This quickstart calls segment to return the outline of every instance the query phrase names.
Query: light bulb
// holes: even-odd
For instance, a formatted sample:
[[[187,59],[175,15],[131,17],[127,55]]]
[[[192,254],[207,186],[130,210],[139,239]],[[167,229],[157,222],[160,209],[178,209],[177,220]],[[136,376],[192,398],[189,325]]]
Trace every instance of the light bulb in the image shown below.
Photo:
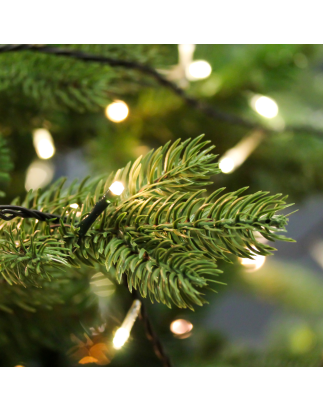
[[[55,148],[54,144],[53,139],[49,131],[45,129],[37,129],[33,131],[33,143],[37,154],[39,158],[43,159],[47,159],[51,158],[54,154],[55,152]]]
[[[126,103],[122,101],[116,101],[107,106],[107,107],[105,112],[108,119],[114,122],[121,122],[126,119],[129,113],[129,109]]]
[[[232,148],[225,152],[223,156],[219,159],[219,167],[223,173],[231,173],[244,163],[244,162],[249,156],[258,146],[265,136],[263,132],[259,130],[256,130],[246,136]]]
[[[196,60],[198,61],[193,61],[188,67],[186,75],[189,80],[199,80],[207,78],[211,74],[212,70],[212,69],[209,63],[203,60]]]
[[[78,208],[78,204],[74,203],[75,204],[70,204],[69,207],[76,209]]]
[[[31,189],[35,190],[43,187],[50,183],[54,175],[54,168],[52,164],[48,162],[38,160],[33,162],[28,168],[26,177],[25,186],[26,190],[28,191]]]
[[[235,168],[235,164],[232,158],[228,157],[221,159],[219,163],[219,167],[223,173],[231,173]]]
[[[273,118],[277,116],[279,109],[277,104],[273,99],[266,96],[262,96],[257,95],[253,96],[250,103],[252,108],[259,114],[264,117],[269,118]]]
[[[124,186],[121,182],[117,181],[115,181],[109,188],[112,193],[112,194],[117,195],[121,195],[124,190]]]
[[[180,335],[186,334],[190,332],[193,328],[193,324],[188,321],[184,319],[179,319],[174,321],[173,321],[170,326],[170,330],[171,330],[173,334]]]
[[[117,330],[115,335],[113,341],[114,348],[119,349],[123,346],[128,339],[130,335],[129,331],[122,327]]]
[[[129,310],[121,326],[116,332],[113,341],[113,345],[115,349],[120,349],[125,343],[128,339],[130,335],[131,330],[135,321],[139,314],[141,307],[141,301],[139,300],[135,300]]]
[[[248,270],[253,271],[255,271],[262,267],[264,265],[266,258],[265,256],[259,255],[255,255],[254,254],[253,259],[245,258],[240,258],[240,260],[241,264],[245,266]]]

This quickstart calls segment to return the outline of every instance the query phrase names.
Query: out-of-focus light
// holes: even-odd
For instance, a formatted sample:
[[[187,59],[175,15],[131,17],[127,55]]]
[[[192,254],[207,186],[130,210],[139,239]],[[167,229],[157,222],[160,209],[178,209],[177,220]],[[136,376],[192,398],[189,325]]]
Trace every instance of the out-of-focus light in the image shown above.
[[[120,122],[124,121],[127,117],[129,113],[129,109],[126,103],[122,101],[116,101],[107,106],[106,111],[106,115],[108,119],[114,122]]]
[[[192,56],[194,52],[196,47],[195,44],[179,44],[178,47],[178,49],[180,56],[185,55],[185,56],[187,55]]]
[[[181,335],[188,334],[193,328],[193,324],[188,321],[184,319],[179,319],[174,321],[173,321],[170,326],[170,329],[172,333],[178,336],[183,336]]]
[[[235,164],[233,159],[229,157],[225,157],[221,159],[220,159],[219,163],[219,167],[223,173],[231,173],[235,168]]]
[[[124,186],[121,182],[117,181],[115,181],[109,188],[111,192],[115,195],[121,195],[124,190]]]
[[[78,204],[74,203],[72,204],[71,204],[68,206],[74,209],[77,209],[79,207]]]
[[[279,109],[277,104],[273,99],[266,96],[262,96],[257,95],[253,96],[250,102],[251,106],[256,112],[262,116],[270,119],[276,117],[278,113]]]
[[[129,310],[121,326],[116,332],[113,341],[113,345],[115,349],[120,349],[125,343],[128,339],[130,335],[131,330],[135,321],[139,314],[141,306],[141,304],[140,300],[135,300]]]
[[[29,167],[27,171],[25,185],[26,190],[28,191],[31,189],[35,190],[43,187],[50,183],[54,175],[54,169],[52,164],[46,162],[40,161],[34,161]]]
[[[242,265],[246,267],[249,271],[255,271],[262,267],[264,265],[266,258],[267,257],[259,255],[255,255],[254,254],[253,259],[245,258],[240,258],[240,261]]]
[[[188,79],[191,80],[199,80],[207,78],[211,74],[212,70],[211,66],[210,65],[207,61],[201,60],[198,60],[194,61],[188,66],[186,74]]]
[[[264,133],[260,130],[256,130],[246,136],[238,143],[234,147],[229,150],[220,158],[219,163],[219,167],[223,173],[230,173],[237,169],[250,155],[256,148],[260,143],[264,137]]]
[[[17,365],[14,367],[25,367],[22,365]]]
[[[125,343],[128,339],[130,335],[130,333],[127,329],[120,327],[116,332],[113,341],[113,345],[115,349],[120,349]]]
[[[83,357],[80,361],[79,359],[79,364],[83,364],[96,363],[99,361],[97,359],[91,356],[87,356]]]
[[[37,154],[39,158],[43,159],[47,159],[51,158],[54,154],[55,152],[55,148],[53,139],[50,133],[47,129],[37,129],[33,131],[33,143]]]

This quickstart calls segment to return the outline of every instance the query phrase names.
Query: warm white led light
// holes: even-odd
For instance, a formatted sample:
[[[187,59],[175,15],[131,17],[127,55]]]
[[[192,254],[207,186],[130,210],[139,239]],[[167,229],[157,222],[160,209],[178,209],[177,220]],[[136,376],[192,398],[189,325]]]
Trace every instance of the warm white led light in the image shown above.
[[[31,189],[35,190],[43,187],[50,183],[54,175],[54,170],[53,165],[48,162],[40,161],[34,161],[29,167],[27,171],[25,185],[26,190],[28,191]]]
[[[127,329],[123,328],[119,328],[116,332],[116,333],[113,340],[113,345],[115,349],[120,349],[125,343],[128,339],[130,335],[129,331]]]
[[[75,204],[70,204],[70,207],[76,209],[78,208],[78,204],[74,203]]]
[[[245,266],[250,270],[255,271],[262,267],[264,265],[266,258],[265,256],[260,255],[256,255],[252,257],[254,258],[253,259],[245,258],[241,258],[240,260],[241,264]]]
[[[273,118],[277,116],[279,109],[277,104],[273,99],[266,96],[262,96],[256,95],[251,99],[251,107],[259,114],[264,117],[269,118]]]
[[[125,343],[128,339],[130,335],[130,333],[134,323],[138,316],[141,308],[141,301],[139,300],[135,300],[129,310],[123,322],[120,327],[116,332],[113,341],[113,345],[115,349],[120,349]]]
[[[54,144],[53,139],[49,131],[45,129],[37,129],[33,131],[33,143],[37,154],[39,158],[43,159],[47,159],[51,158],[54,154],[55,152],[55,148]]]
[[[107,107],[105,112],[108,119],[114,122],[121,122],[126,119],[129,113],[129,109],[126,103],[122,101],[116,101],[107,106]]]
[[[191,63],[188,67],[186,75],[189,80],[199,80],[207,78],[211,74],[212,70],[212,69],[209,63],[203,60],[196,60]]]
[[[257,147],[260,143],[264,137],[263,131],[255,130],[250,134],[246,136],[238,143],[233,147],[223,154],[219,161],[219,167],[223,173],[231,173],[244,163],[244,162]]]
[[[170,330],[173,331],[171,332],[177,335],[182,335],[190,332],[193,328],[193,324],[188,321],[184,319],[179,319],[174,321],[173,321],[170,326]]]
[[[235,164],[232,158],[228,157],[226,158],[221,159],[219,163],[219,167],[223,173],[231,173],[235,168]]]
[[[124,187],[122,183],[118,181],[115,181],[109,188],[111,192],[115,195],[121,195],[124,190]]]

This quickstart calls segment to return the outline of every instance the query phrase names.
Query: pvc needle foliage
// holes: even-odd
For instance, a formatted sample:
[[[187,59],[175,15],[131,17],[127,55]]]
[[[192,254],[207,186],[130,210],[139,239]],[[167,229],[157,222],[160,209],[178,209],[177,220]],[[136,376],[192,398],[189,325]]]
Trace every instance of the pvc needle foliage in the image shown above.
[[[181,308],[189,308],[206,303],[204,296],[205,289],[224,284],[220,279],[221,272],[216,265],[219,258],[231,264],[233,256],[251,258],[256,254],[269,255],[276,249],[258,240],[262,237],[270,241],[294,241],[279,234],[288,222],[287,216],[277,214],[287,206],[281,194],[269,195],[268,191],[244,195],[247,187],[226,194],[221,187],[208,196],[206,188],[211,183],[211,178],[220,172],[213,149],[202,135],[192,140],[170,142],[112,174],[107,178],[86,179],[80,184],[73,182],[69,188],[64,189],[64,179],[58,181],[46,190],[30,191],[22,203],[17,199],[13,204],[60,216],[59,222],[49,219],[43,222],[35,219],[17,217],[1,224],[0,254],[1,274],[8,283],[15,287],[41,287],[54,278],[58,269],[68,273],[67,267],[104,265],[119,284],[126,274],[129,290],[136,289],[141,295],[165,304],[169,307],[173,304]],[[121,181],[126,189],[98,217],[85,234],[80,236],[80,222],[86,218],[114,181]],[[71,207],[75,202],[80,206],[76,209]]]

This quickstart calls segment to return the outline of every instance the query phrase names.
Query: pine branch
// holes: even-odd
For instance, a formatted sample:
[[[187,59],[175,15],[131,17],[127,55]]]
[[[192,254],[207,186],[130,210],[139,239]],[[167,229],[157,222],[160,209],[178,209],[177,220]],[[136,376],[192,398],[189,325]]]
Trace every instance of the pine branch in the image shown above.
[[[216,120],[250,129],[258,129],[269,135],[274,133],[278,133],[279,131],[269,128],[263,125],[232,114],[224,112],[213,107],[186,94],[185,91],[174,83],[168,80],[154,68],[140,62],[97,55],[78,50],[66,49],[56,47],[37,45],[20,44],[16,45],[4,45],[0,46],[0,53],[16,52],[21,51],[27,51],[71,58],[85,62],[99,63],[113,67],[120,67],[137,71],[155,79],[159,84],[168,89],[181,98],[187,104],[191,107],[203,113],[207,116]],[[318,129],[308,126],[288,126],[284,129],[289,132],[311,134],[319,137],[323,137],[323,130]],[[85,100],[80,95],[78,99]]]
[[[259,241],[259,236],[271,241],[293,241],[280,234],[289,219],[277,213],[287,207],[284,197],[263,192],[241,196],[246,187],[231,193],[222,194],[223,189],[219,189],[206,198],[204,186],[211,184],[210,178],[220,172],[218,164],[214,162],[216,156],[210,153],[214,146],[205,147],[208,142],[202,141],[203,135],[194,139],[165,145],[112,174],[106,179],[95,179],[78,185],[74,183],[67,191],[63,189],[64,181],[58,182],[44,192],[28,193],[23,205],[47,213],[60,215],[60,223],[52,226],[50,221],[40,222],[24,219],[3,222],[0,244],[1,249],[0,258],[3,276],[8,282],[25,285],[34,284],[50,276],[47,266],[57,268],[70,265],[78,267],[82,264],[89,266],[100,264],[105,265],[108,271],[114,267],[116,280],[120,283],[125,273],[130,291],[137,289],[143,298],[147,297],[167,305],[193,309],[195,305],[204,305],[203,290],[212,284],[224,284],[216,278],[222,273],[217,267],[218,258],[232,263],[231,256],[251,258],[256,254],[269,255],[276,249]],[[102,208],[80,236],[82,224],[96,208],[95,204],[101,201],[112,182],[120,180],[126,188],[117,201]],[[68,206],[73,203],[80,204],[81,216],[76,216],[78,211]]]

